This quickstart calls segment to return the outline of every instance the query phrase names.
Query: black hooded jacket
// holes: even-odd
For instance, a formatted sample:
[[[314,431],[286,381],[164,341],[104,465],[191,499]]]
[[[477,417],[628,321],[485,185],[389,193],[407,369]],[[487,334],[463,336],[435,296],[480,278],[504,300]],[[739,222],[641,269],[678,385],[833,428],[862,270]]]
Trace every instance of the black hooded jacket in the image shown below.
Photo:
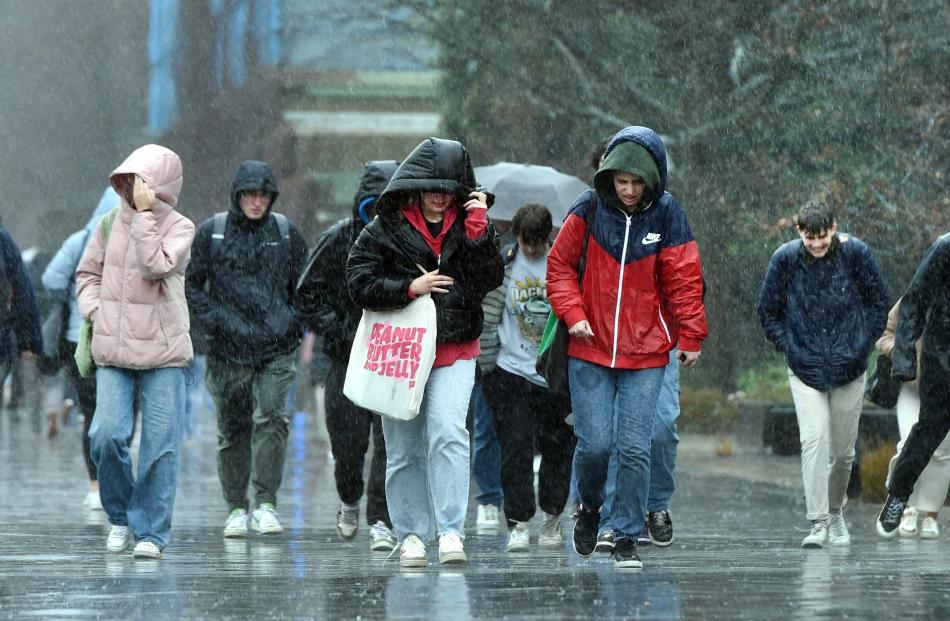
[[[215,251],[212,242],[214,217],[204,221],[197,230],[192,248],[192,256],[186,274],[186,295],[193,318],[200,323],[208,338],[208,355],[244,366],[259,366],[293,351],[301,341],[302,331],[295,309],[295,286],[307,255],[307,243],[295,225],[289,223],[289,240],[283,239],[277,222],[271,214],[278,192],[275,178],[269,166],[263,162],[245,161],[238,168],[231,186],[230,203],[223,239]],[[240,209],[239,196],[240,191],[260,189],[270,193],[273,198],[265,216],[257,220],[248,219]]]
[[[432,293],[437,312],[437,342],[467,342],[478,338],[482,330],[483,319],[481,303],[486,293],[502,284],[504,272],[496,234],[490,223],[479,239],[467,240],[465,228],[466,213],[461,207],[476,186],[474,174],[467,152],[459,142],[430,138],[419,144],[400,166],[376,204],[378,217],[363,229],[350,251],[346,269],[347,288],[353,301],[361,307],[373,310],[391,310],[405,307],[411,300],[408,293],[411,282],[421,274],[418,265],[429,271],[439,268],[441,273],[455,278],[447,293]],[[423,191],[448,193],[456,196],[455,207],[461,211],[443,241],[441,256],[435,256],[419,231],[403,216],[402,209]]]
[[[386,187],[397,167],[398,161],[369,161],[363,168],[358,190],[354,198],[352,217],[340,220],[321,235],[311,253],[297,289],[297,306],[299,315],[309,329],[324,337],[324,351],[334,362],[343,363],[347,361],[363,310],[352,301],[346,291],[345,270],[350,248],[364,227],[364,223],[359,213],[360,206],[366,202],[375,202]]]

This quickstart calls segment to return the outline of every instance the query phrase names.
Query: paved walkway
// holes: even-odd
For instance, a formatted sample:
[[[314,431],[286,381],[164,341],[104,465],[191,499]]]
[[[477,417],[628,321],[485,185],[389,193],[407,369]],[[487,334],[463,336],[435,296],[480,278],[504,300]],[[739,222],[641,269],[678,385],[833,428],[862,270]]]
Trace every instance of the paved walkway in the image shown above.
[[[0,538],[0,618],[106,619],[247,618],[263,619],[402,618],[462,620],[472,618],[809,619],[950,618],[950,523],[940,541],[880,541],[872,529],[877,507],[854,504],[847,509],[855,544],[847,548],[801,551],[803,511],[796,459],[758,456],[714,457],[715,439],[684,438],[674,510],[676,541],[669,549],[640,548],[646,568],[640,572],[617,572],[605,555],[580,560],[570,548],[506,555],[504,532],[475,532],[471,524],[466,541],[470,562],[445,568],[433,563],[423,571],[401,571],[397,561],[369,551],[365,526],[352,543],[340,543],[333,528],[336,500],[326,446],[312,440],[313,426],[303,414],[293,420],[286,474],[279,507],[286,534],[234,542],[221,538],[224,508],[216,475],[212,419],[201,420],[201,437],[183,446],[173,539],[161,561],[134,561],[130,554],[112,555],[103,547],[107,528],[102,513],[79,508],[86,489],[77,422],[50,440],[26,422],[11,423],[5,414],[0,420],[0,498],[4,500]]]

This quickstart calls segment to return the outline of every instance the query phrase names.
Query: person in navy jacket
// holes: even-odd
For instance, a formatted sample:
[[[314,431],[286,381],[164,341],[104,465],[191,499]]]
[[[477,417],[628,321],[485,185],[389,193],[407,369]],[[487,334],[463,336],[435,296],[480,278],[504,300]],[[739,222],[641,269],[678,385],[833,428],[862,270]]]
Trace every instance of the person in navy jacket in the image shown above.
[[[887,289],[869,248],[856,237],[838,233],[835,218],[828,205],[813,201],[802,207],[796,219],[800,239],[786,243],[773,254],[756,308],[768,340],[786,356],[789,380],[799,426],[802,449],[802,471],[807,516],[813,526],[802,542],[802,548],[822,548],[825,544],[848,545],[851,540],[843,515],[863,400],[868,356],[885,327],[890,304]]]
[[[647,127],[631,126],[620,131],[610,140],[594,182],[595,189],[577,197],[548,257],[547,292],[555,314],[569,326],[568,367],[577,440],[575,459],[579,507],[573,535],[575,551],[588,557],[595,547],[613,432],[617,428],[618,475],[612,520],[615,532],[614,557],[619,568],[642,568],[636,548],[636,536],[643,528],[650,469],[651,434],[658,396],[669,354],[679,344],[681,364],[690,368],[696,364],[708,329],[702,297],[702,270],[698,249],[685,214],[667,189],[667,164],[665,147],[659,135]],[[578,283],[580,254],[588,226],[591,232],[582,282]]]

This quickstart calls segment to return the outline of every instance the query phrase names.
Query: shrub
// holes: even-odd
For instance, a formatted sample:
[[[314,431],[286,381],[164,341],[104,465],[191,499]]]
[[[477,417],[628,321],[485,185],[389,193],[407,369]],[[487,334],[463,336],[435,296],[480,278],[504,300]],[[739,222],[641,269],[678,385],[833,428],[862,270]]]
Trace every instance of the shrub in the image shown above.
[[[896,452],[896,446],[891,442],[875,440],[869,442],[862,447],[860,470],[862,482],[861,500],[869,502],[882,502],[886,499],[887,493],[885,486],[889,463]]]
[[[734,430],[737,411],[736,405],[721,390],[708,388],[693,388],[683,386],[681,392],[681,414],[677,421],[677,425],[681,430],[706,433],[730,432]]]
[[[740,371],[737,380],[737,389],[742,393],[744,398],[782,403],[791,403],[791,395],[789,387],[787,371],[784,360],[772,360],[760,364],[754,367],[744,369]]]

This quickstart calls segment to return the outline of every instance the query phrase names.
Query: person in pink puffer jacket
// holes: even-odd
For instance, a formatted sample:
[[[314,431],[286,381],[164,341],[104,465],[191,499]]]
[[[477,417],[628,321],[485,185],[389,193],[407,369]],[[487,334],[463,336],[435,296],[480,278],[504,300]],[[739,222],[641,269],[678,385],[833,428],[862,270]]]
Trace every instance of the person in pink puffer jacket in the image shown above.
[[[158,558],[170,539],[185,399],[185,368],[193,356],[184,286],[184,275],[195,230],[194,224],[174,209],[182,186],[182,165],[177,153],[157,145],[146,145],[133,152],[110,176],[111,184],[122,200],[106,241],[101,221],[77,266],[77,294],[81,315],[93,321],[92,355],[97,367],[97,409],[89,432],[92,457],[98,470],[101,501],[112,526],[106,548],[115,553],[125,552],[133,538],[135,558]],[[128,447],[133,431],[133,408],[137,389],[141,411],[141,438],[137,476],[133,477]]]

